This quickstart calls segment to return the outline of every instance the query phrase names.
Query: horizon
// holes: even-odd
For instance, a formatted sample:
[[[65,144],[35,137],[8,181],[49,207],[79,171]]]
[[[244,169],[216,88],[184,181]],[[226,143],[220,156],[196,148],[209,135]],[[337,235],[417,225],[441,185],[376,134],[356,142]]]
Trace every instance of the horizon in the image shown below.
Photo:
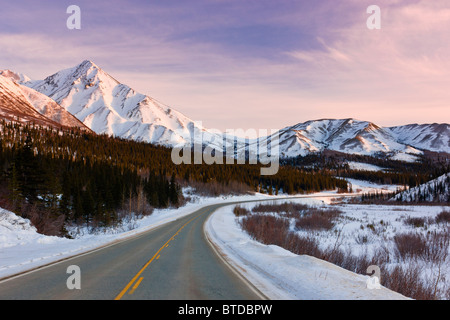
[[[77,1],[81,10],[81,30],[69,30],[66,26],[68,3],[36,2],[28,0],[20,3],[6,3],[0,15],[0,40],[4,49],[0,53],[0,67],[39,80],[87,60],[92,61],[120,82],[178,111],[209,128],[216,128],[222,131],[233,128],[250,128],[281,129],[316,119],[351,119],[372,122],[384,128],[412,124],[441,124],[450,122],[449,93],[446,88],[450,64],[448,57],[450,53],[449,36],[445,31],[450,27],[450,5],[444,1],[404,1],[394,4],[379,0],[377,4],[381,9],[381,30],[369,30],[366,25],[368,1],[347,1],[336,4],[328,0],[311,3],[304,1],[288,1],[276,4],[268,1],[252,2],[221,1],[217,2],[193,1],[188,4],[169,1],[164,3],[132,1],[97,2]]]

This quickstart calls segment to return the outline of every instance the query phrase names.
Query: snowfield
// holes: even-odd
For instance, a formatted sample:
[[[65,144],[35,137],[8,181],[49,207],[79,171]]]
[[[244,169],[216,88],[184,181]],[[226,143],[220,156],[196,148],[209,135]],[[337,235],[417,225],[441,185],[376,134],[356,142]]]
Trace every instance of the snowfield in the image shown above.
[[[369,300],[378,299],[387,300],[408,298],[383,287],[379,289],[370,289],[369,275],[359,275],[322,260],[307,255],[296,255],[277,246],[260,244],[244,231],[232,211],[235,206],[228,206],[219,209],[210,217],[205,228],[208,235],[230,261],[232,265],[254,284],[262,292],[271,299],[305,299],[309,300],[322,299],[332,300],[357,299]],[[450,286],[450,281],[444,276],[450,274],[450,266],[447,259],[441,265],[426,262],[416,259],[405,261],[395,261],[395,251],[393,239],[395,235],[411,232],[426,235],[436,231],[448,232],[448,225],[432,223],[436,216],[444,210],[448,211],[450,207],[433,206],[365,205],[342,203],[332,205],[333,209],[340,209],[343,213],[333,229],[329,231],[315,231],[297,230],[291,225],[291,231],[303,236],[312,236],[318,240],[321,249],[332,248],[336,245],[346,253],[356,256],[372,256],[381,248],[385,248],[391,252],[393,266],[407,267],[410,262],[420,267],[421,272],[420,276],[434,284],[437,279],[437,285],[444,293]],[[294,202],[320,208],[330,208],[330,198],[278,200],[272,203]],[[411,218],[418,218],[431,222],[419,227],[406,223]],[[247,203],[239,206],[252,210],[256,203]]]
[[[408,298],[385,288],[373,289],[368,288],[369,275],[359,275],[327,262],[308,256],[299,256],[277,246],[259,244],[242,230],[232,211],[233,204],[219,209],[210,217],[204,227],[208,239],[235,269],[270,299],[323,299],[330,300],[365,299],[406,299]],[[287,196],[272,196],[257,194],[245,196],[234,196],[218,198],[191,197],[193,201],[182,208],[157,210],[150,216],[132,221],[117,228],[98,234],[89,233],[85,230],[73,230],[76,234],[76,239],[68,239],[39,235],[28,221],[0,208],[0,278],[6,277],[69,257],[91,251],[164,224],[191,213],[206,205],[226,202],[273,199],[279,201]],[[346,213],[338,227],[345,230],[342,245],[356,252],[366,252],[392,235],[408,228],[400,219],[409,216],[434,216],[441,211],[442,207],[354,205],[343,203],[336,205]],[[371,235],[362,247],[357,242],[358,237],[369,232],[367,228],[362,230],[361,225],[374,224],[379,227],[379,220],[383,220],[387,229],[384,238],[378,239]],[[289,200],[316,206],[328,206],[337,192],[319,193],[314,198],[294,199]],[[317,233],[316,235],[324,246],[336,241],[334,236]],[[256,203],[250,202],[243,205],[250,208]],[[361,183],[363,190],[370,187]]]
[[[348,164],[350,169],[353,170],[357,170],[370,171],[374,172],[386,170],[386,169],[372,164],[357,162],[353,161],[349,161]]]

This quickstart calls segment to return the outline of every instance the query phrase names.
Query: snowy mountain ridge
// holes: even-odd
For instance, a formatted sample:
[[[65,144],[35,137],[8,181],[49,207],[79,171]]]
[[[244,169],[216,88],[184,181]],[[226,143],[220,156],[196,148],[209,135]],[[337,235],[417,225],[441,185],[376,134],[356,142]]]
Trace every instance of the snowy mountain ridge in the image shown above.
[[[92,62],[85,60],[78,66],[60,71],[43,80],[23,82],[24,84],[44,94],[53,99],[95,132],[99,134],[106,134],[123,138],[170,146],[192,142],[190,138],[193,134],[194,129],[203,132],[207,130],[177,111],[163,104],[148,96],[137,92],[131,88],[119,82]]]
[[[450,153],[450,125],[446,124],[411,125],[392,127],[381,127],[371,122],[349,118],[347,119],[322,119],[309,121],[284,128],[278,131],[280,156],[286,158],[306,155],[312,153],[328,150],[361,155],[370,155],[383,154],[395,160],[415,161],[417,155],[422,155],[424,150]]]
[[[244,143],[241,138],[227,136],[215,130],[209,130],[196,121],[146,95],[137,92],[128,86],[121,83],[91,61],[86,60],[77,66],[60,71],[42,80],[33,81],[21,74],[16,74],[15,78],[18,82],[51,98],[93,131],[97,133],[172,147],[195,144],[210,145],[213,149],[224,150],[235,140],[240,142],[235,153],[242,155],[245,149],[258,150],[256,146],[278,138],[279,154],[282,157],[304,156],[310,153],[332,150],[347,153],[366,155],[384,154],[392,159],[410,161],[415,161],[424,150],[450,153],[450,125],[446,123],[438,124],[414,124],[392,127],[381,127],[371,122],[352,119],[325,119],[313,120],[283,128],[273,135],[251,139]]]

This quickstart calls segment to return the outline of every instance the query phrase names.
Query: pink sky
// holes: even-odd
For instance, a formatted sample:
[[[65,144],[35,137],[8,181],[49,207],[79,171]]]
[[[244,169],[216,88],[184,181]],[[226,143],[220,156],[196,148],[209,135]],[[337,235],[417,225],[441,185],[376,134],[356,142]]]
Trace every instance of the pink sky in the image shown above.
[[[450,2],[445,0],[401,1],[337,1],[259,1],[196,0],[184,5],[179,2],[131,1],[126,7],[123,1],[109,3],[78,1],[82,11],[82,30],[70,31],[65,28],[65,4],[44,1],[34,8],[21,2],[5,4],[0,17],[0,69],[11,69],[36,79],[43,78],[61,69],[72,67],[86,59],[92,60],[120,81],[182,112],[193,120],[202,121],[205,126],[222,130],[237,128],[258,128],[275,129],[318,118],[354,118],[371,121],[383,126],[417,123],[450,122]],[[369,30],[366,26],[366,7],[376,3],[381,9],[381,30]]]

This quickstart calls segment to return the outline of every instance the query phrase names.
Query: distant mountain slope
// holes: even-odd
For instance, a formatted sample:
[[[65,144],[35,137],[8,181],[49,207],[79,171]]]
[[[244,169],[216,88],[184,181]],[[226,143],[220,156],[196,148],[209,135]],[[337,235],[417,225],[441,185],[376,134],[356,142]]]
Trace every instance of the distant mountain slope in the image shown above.
[[[399,138],[408,135],[402,129],[402,127],[388,128],[381,127],[371,122],[352,119],[321,119],[309,121],[285,128],[279,131],[279,150],[281,157],[287,157],[304,156],[310,153],[331,150],[346,153],[365,155],[385,154],[394,159],[411,161],[415,160],[415,156],[422,154],[421,148],[427,145],[423,143],[405,143]],[[449,132],[441,132],[445,139],[448,139]],[[450,152],[449,148],[443,148],[439,151]],[[440,139],[436,134],[436,141]]]
[[[408,202],[450,202],[450,173],[447,173],[437,178],[419,186],[404,191],[396,195],[393,200]]]
[[[32,89],[17,83],[15,79],[28,79],[23,77],[19,77],[10,71],[0,71],[0,114],[2,118],[12,121],[29,122],[33,122],[40,125],[56,127],[76,127],[85,130],[92,131],[84,126],[81,122],[50,98]]]
[[[435,124],[413,124],[401,126],[387,128],[397,139],[401,143],[410,145],[420,149],[438,152],[445,152],[450,153],[450,124],[445,123],[441,124],[433,123]]]

